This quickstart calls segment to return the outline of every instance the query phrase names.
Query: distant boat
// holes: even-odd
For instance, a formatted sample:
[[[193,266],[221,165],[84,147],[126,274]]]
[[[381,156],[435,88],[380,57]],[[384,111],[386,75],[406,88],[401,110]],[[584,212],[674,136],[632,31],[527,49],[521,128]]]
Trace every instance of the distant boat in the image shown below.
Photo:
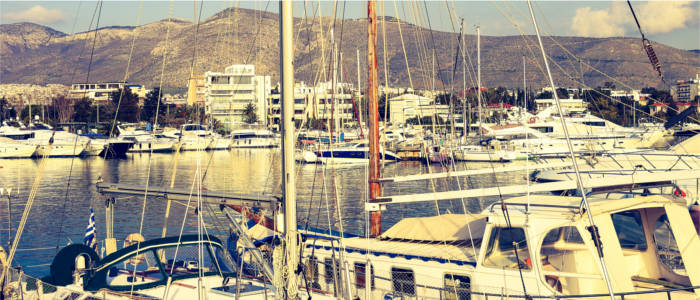
[[[274,134],[270,131],[266,129],[240,129],[232,132],[231,137],[231,148],[270,148],[279,146],[279,141],[275,138]]]

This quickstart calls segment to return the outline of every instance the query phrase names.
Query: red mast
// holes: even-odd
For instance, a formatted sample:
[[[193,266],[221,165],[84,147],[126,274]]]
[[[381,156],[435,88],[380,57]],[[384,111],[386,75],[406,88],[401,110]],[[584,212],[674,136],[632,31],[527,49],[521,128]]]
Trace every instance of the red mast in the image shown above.
[[[370,202],[381,195],[381,189],[378,180],[380,177],[379,158],[378,107],[378,78],[376,53],[377,31],[377,24],[376,1],[368,0],[368,91],[369,113],[369,186]],[[381,234],[381,211],[377,206],[374,210],[370,211],[370,237],[376,237]]]

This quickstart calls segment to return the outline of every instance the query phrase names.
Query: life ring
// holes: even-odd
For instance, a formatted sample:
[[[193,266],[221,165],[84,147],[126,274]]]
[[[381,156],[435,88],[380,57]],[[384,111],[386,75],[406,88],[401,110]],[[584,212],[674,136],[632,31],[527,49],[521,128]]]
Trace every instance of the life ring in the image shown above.
[[[536,122],[538,118],[537,116],[534,116],[529,119],[529,123],[531,123],[531,124]]]

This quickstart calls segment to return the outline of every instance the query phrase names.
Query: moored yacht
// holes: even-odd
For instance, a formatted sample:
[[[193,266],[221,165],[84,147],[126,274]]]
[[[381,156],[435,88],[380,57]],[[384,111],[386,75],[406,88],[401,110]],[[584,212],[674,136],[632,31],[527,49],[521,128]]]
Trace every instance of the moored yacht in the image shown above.
[[[39,146],[5,137],[0,137],[0,158],[29,158],[33,156],[38,147]]]
[[[274,134],[270,131],[266,129],[239,129],[231,132],[231,148],[270,148],[279,146],[279,141],[275,138]]]

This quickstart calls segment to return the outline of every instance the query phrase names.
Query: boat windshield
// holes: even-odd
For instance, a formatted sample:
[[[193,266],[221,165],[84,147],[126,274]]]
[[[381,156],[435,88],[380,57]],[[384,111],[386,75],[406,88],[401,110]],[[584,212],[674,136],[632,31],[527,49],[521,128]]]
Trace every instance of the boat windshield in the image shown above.
[[[214,275],[229,276],[235,273],[235,264],[230,257],[220,245],[213,243],[192,241],[181,244],[173,243],[155,247],[144,244],[142,250],[133,249],[127,253],[113,253],[119,260],[106,263],[98,272],[89,286],[93,289],[107,288],[112,290],[139,289],[150,288],[165,284],[169,275],[175,280],[196,277],[201,275],[208,276]]]

